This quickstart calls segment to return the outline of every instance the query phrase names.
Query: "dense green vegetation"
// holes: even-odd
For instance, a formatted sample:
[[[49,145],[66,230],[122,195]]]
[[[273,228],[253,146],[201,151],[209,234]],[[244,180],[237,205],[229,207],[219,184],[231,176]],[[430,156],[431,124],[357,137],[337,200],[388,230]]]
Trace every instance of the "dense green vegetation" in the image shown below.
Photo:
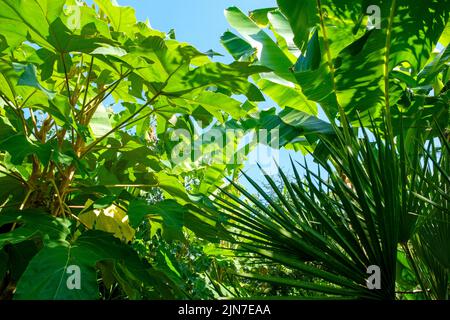
[[[109,0],[95,0],[92,6],[73,0],[0,0],[0,299],[184,299],[261,298],[448,299],[450,286],[450,153],[449,124],[450,51],[449,2],[445,0],[389,0],[327,0],[277,1],[279,7],[254,10],[247,15],[234,6],[226,10],[225,16],[236,33],[227,30],[220,40],[235,61],[229,64],[214,62],[215,51],[203,52],[137,20],[133,8],[117,6]],[[315,163],[291,160],[293,175],[280,168],[276,177],[261,170],[265,185],[244,173],[241,159],[256,146],[239,135],[227,135],[232,130],[243,132],[268,130],[267,144],[296,151],[298,159],[311,155]],[[379,267],[380,287],[370,288],[370,266]],[[269,96],[277,105],[265,111],[258,105]],[[240,184],[242,176],[255,192]]]

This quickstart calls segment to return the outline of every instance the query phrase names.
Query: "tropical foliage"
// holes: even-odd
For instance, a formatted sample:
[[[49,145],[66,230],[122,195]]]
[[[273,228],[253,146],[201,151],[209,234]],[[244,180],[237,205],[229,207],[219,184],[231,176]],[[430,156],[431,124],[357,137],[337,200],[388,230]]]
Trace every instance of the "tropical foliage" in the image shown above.
[[[247,14],[233,6],[224,13],[235,33],[226,30],[220,41],[235,61],[229,64],[215,62],[216,51],[201,52],[187,43],[177,41],[173,32],[163,33],[136,19],[134,9],[106,0],[94,0],[92,5],[74,0],[0,0],[0,299],[198,299],[280,297],[318,297],[380,299],[448,299],[450,258],[449,56],[449,1],[419,0],[412,7],[408,1],[277,0],[278,7],[258,9]],[[255,146],[239,136],[225,142],[233,151],[225,163],[210,161],[224,146],[208,136],[210,129],[225,133],[229,130],[278,130],[280,146],[312,157],[315,163],[291,160],[293,175],[279,167],[279,180],[264,172],[266,187],[246,174],[242,161],[236,161],[240,149],[245,156]],[[368,266],[378,266],[381,271],[381,290],[367,288]],[[268,98],[277,105],[266,111],[258,105]],[[255,193],[239,182],[243,175]],[[199,152],[190,152],[198,140],[202,142]],[[80,288],[72,274],[81,276]]]

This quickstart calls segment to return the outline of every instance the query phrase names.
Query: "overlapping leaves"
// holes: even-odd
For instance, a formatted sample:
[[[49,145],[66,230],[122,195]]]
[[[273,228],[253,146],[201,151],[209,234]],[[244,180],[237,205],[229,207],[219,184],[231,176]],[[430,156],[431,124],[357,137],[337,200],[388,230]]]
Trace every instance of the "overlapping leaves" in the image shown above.
[[[252,14],[248,17],[235,7],[228,9],[226,14],[231,26],[243,36],[242,39],[228,31],[222,39],[225,46],[236,59],[243,59],[257,62],[270,67],[275,73],[261,76],[266,80],[258,85],[270,96],[270,92],[290,91],[289,96],[296,97],[301,111],[310,110],[311,101],[318,103],[330,119],[336,117],[339,110],[345,112],[351,121],[358,125],[357,113],[366,124],[370,115],[375,118],[398,103],[402,105],[401,97],[403,92],[412,91],[419,94],[407,79],[419,79],[425,81],[423,74],[440,68],[429,66],[421,71],[432,58],[432,52],[442,35],[448,20],[448,4],[440,1],[420,1],[413,7],[402,1],[373,1],[369,3],[365,1],[278,1],[279,9],[258,10],[258,14]],[[433,82],[437,73],[427,78],[427,84]],[[366,24],[374,19],[381,24],[373,26]],[[267,26],[274,35],[275,40],[265,32]],[[372,16],[374,9],[380,16]],[[432,65],[438,64],[438,57]],[[281,108],[287,101],[282,100]]]

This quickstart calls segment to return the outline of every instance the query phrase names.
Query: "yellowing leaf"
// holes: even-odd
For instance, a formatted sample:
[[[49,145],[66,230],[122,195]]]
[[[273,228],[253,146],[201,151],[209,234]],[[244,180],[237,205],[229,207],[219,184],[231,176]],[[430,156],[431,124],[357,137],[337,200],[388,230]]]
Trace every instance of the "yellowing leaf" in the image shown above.
[[[116,237],[126,242],[131,241],[134,237],[135,231],[129,224],[128,217],[125,211],[114,205],[112,205],[104,209],[97,209],[86,212],[79,215],[79,219],[84,225],[90,229],[95,230],[99,230],[111,233]],[[89,200],[86,206],[87,208],[89,205]]]

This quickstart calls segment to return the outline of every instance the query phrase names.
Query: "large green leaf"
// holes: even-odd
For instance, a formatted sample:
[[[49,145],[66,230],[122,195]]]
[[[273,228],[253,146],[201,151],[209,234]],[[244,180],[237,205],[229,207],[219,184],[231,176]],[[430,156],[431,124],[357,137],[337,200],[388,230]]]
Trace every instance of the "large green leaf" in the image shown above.
[[[260,64],[268,67],[281,77],[294,82],[294,78],[290,70],[292,63],[282,50],[278,46],[275,41],[256,24],[239,9],[235,7],[231,7],[226,10],[225,13],[227,19],[231,26],[241,33],[244,38],[255,48],[258,48],[257,55]]]
[[[52,60],[61,59],[61,55],[73,51],[90,52],[96,49],[101,42],[111,43],[112,42],[103,36],[107,35],[104,31],[102,36],[98,37],[87,36],[78,34],[81,30],[76,33],[67,26],[72,18],[70,14],[75,14],[75,20],[80,19],[84,25],[79,24],[79,28],[91,24],[97,27],[95,23],[96,18],[90,14],[86,14],[82,20],[81,15],[86,9],[82,10],[77,4],[71,6],[72,10],[68,16],[64,13],[65,0],[35,0],[25,1],[7,0],[0,3],[0,11],[1,33],[5,35],[6,40],[13,49],[25,40],[31,40],[41,47],[58,54]],[[86,28],[82,30],[86,33]]]
[[[257,119],[243,121],[243,125],[244,129],[264,129],[269,131],[272,130],[278,130],[278,136],[269,137],[267,143],[270,144],[278,142],[280,147],[284,147],[288,145],[292,145],[297,149],[303,149],[299,145],[309,145],[314,143],[318,138],[318,134],[330,135],[331,136],[335,134],[332,127],[329,123],[307,113],[293,109],[287,106],[284,110],[277,114],[274,108],[265,111],[261,111]]]
[[[265,79],[258,80],[258,85],[264,93],[268,95],[271,99],[275,101],[279,106],[283,108],[287,106],[300,111],[313,115],[317,115],[318,108],[316,103],[307,99],[304,95],[299,88],[294,88],[282,85]]]
[[[243,117],[246,115],[245,111],[241,109],[241,103],[238,101],[228,96],[223,94],[210,91],[204,91],[199,94],[189,94],[181,96],[179,99],[171,99],[182,106],[188,104],[199,105],[202,107],[217,119],[223,123],[227,120],[227,116],[229,115],[236,119]]]
[[[433,60],[422,69],[418,75],[418,80],[419,84],[428,84],[432,83],[432,81],[441,71],[445,69],[448,65],[450,61],[450,46],[448,46],[437,55]]]
[[[309,38],[309,34],[312,27],[316,25],[319,21],[317,16],[316,1],[299,1],[281,0],[277,0],[278,4],[281,10],[288,19],[291,25],[294,35],[294,41],[298,48],[303,51],[306,47]]]
[[[255,95],[255,89],[253,84],[248,81],[248,77],[255,74],[263,72],[270,72],[269,68],[262,66],[253,66],[245,62],[235,62],[229,65],[219,63],[211,63],[205,64],[192,70],[186,70],[183,72],[178,72],[176,77],[171,78],[165,89],[166,92],[172,95],[178,95],[186,93],[193,90],[211,86],[215,86],[233,92],[231,93],[248,95],[251,101],[263,101],[263,98],[260,93]]]
[[[300,49],[296,47],[294,40],[295,36],[290,26],[288,19],[277,9],[271,11],[267,14],[270,25],[273,32],[281,49],[290,57],[291,61],[295,61],[296,59],[301,53]]]
[[[13,48],[26,40],[28,35],[39,45],[43,47],[52,48],[48,41],[50,37],[50,24],[56,20],[61,15],[66,0],[33,0],[27,1],[5,0],[0,3],[0,33],[4,35],[9,45]]]
[[[15,244],[20,243],[29,239],[37,239],[46,244],[65,240],[69,233],[69,229],[70,221],[54,218],[43,212],[36,209],[30,209],[22,211],[17,211],[1,212],[0,217],[0,226],[7,225],[13,226],[15,224],[14,230],[9,232],[0,234],[0,249],[7,244]]]
[[[14,299],[29,299],[58,300],[75,299],[80,300],[99,299],[96,266],[99,261],[111,260],[117,263],[126,263],[129,273],[141,272],[147,267],[140,260],[134,251],[109,234],[98,231],[88,231],[72,243],[66,242],[59,242],[43,249],[32,259],[17,285]],[[70,277],[73,273],[71,266],[76,266],[80,271],[80,289],[72,289],[67,284],[71,281]]]
[[[15,64],[16,68],[14,68],[12,63],[7,63],[3,61],[0,64],[0,93],[6,97],[14,106],[19,107],[17,106],[27,107],[35,105],[46,106],[49,104],[48,100],[54,94],[42,86],[36,79],[34,74],[30,74],[34,79],[30,82],[24,82],[25,78],[20,77],[25,75],[24,69],[23,69],[21,64]],[[30,65],[27,70],[34,72],[34,68]],[[20,85],[20,80],[24,85]],[[28,85],[32,83],[32,86]]]
[[[9,176],[0,173],[0,203],[6,203],[7,200],[12,205],[19,207],[22,200],[25,195],[25,191],[23,187],[23,182],[22,182],[16,178]]]
[[[106,109],[103,105],[99,105],[92,117],[90,124],[92,132],[93,132],[95,138],[98,138],[103,136],[104,135],[109,133],[112,128],[111,122],[109,118],[109,114]]]
[[[236,60],[244,59],[251,57],[255,50],[250,44],[233,33],[228,31],[221,36],[221,41],[224,46],[229,52]]]
[[[184,217],[186,210],[174,200],[165,200],[156,204],[151,205],[142,200],[134,200],[129,204],[128,213],[132,225],[138,227],[145,217],[150,218],[152,226],[152,234],[155,234],[158,229],[162,228],[163,237],[168,240],[180,240],[184,239],[182,229],[184,225]]]
[[[258,11],[256,23],[236,8],[231,8],[225,13],[231,25],[242,34],[245,40],[227,34],[226,37],[234,41],[222,41],[226,48],[236,57],[242,57],[241,52],[246,52],[250,44],[256,51],[257,63],[268,66],[279,76],[293,83],[291,75],[284,73],[294,64],[288,62],[293,53],[299,53],[291,49],[294,41],[301,53],[292,71],[300,88],[306,99],[319,103],[329,118],[335,118],[340,108],[357,125],[358,115],[367,123],[370,115],[376,119],[385,108],[390,109],[398,100],[406,85],[398,81],[393,70],[396,68],[409,66],[411,76],[415,77],[430,57],[433,49],[440,37],[448,20],[448,14],[444,3],[437,1],[420,1],[413,9],[405,1],[376,1],[372,3],[365,1],[337,1],[329,0],[318,2],[314,0],[296,1],[278,0],[281,13],[270,9]],[[381,28],[366,28],[369,5],[374,5],[380,8]],[[276,38],[276,43],[262,30],[266,25],[270,27]],[[427,34],[425,42],[420,40],[423,34]],[[290,24],[290,29],[286,22],[286,17]],[[277,78],[277,83],[283,83]]]
[[[364,1],[324,1],[310,20],[298,19],[301,15],[313,9],[315,1],[296,2],[280,1],[280,8],[290,19],[292,27],[298,31],[298,39],[304,39],[305,31],[313,27],[320,27],[322,56],[322,67],[314,72],[296,72],[297,79],[307,97],[320,103],[332,116],[340,105],[353,121],[358,111],[364,119],[370,112],[375,118],[383,108],[390,108],[400,96],[391,94],[394,86],[391,71],[400,64],[409,64],[413,76],[424,66],[441,34],[448,18],[448,13],[443,3],[438,1],[419,1],[413,8],[403,1],[386,1],[369,3],[381,7],[381,28],[365,31],[359,28],[358,15],[366,11],[369,4]],[[326,79],[321,86],[312,79]],[[427,34],[427,41],[421,41],[421,34]],[[327,15],[319,14],[319,10],[327,10]],[[302,25],[306,20],[309,25]]]
[[[23,274],[32,258],[36,255],[42,245],[34,240],[27,240],[13,245],[12,244],[5,247],[4,249],[8,254],[8,266],[11,276],[11,280],[17,283],[17,282]]]
[[[135,24],[136,24],[135,10],[130,7],[126,7],[118,6],[115,1],[107,0],[95,0],[95,2],[106,15],[108,16],[115,31],[127,33],[131,33]]]
[[[4,151],[8,151],[11,156],[11,163],[18,165],[22,163],[25,157],[32,154],[37,156],[44,164],[48,164],[52,151],[51,146],[47,144],[35,143],[29,140],[25,135],[21,134],[17,134],[0,141],[0,150]]]

